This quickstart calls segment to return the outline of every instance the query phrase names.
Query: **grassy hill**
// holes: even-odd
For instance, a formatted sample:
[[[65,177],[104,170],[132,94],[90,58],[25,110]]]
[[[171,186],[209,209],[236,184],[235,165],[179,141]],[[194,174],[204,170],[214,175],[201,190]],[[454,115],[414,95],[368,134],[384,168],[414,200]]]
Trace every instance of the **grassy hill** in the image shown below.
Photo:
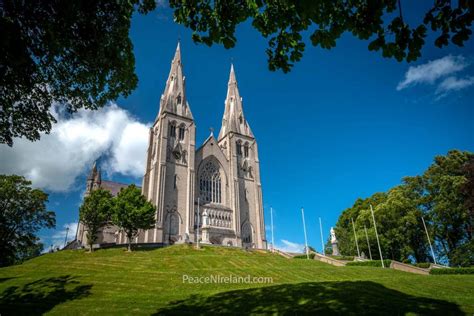
[[[442,275],[415,275],[388,269],[364,267],[335,267],[311,260],[286,259],[277,255],[261,252],[248,252],[236,249],[208,247],[198,251],[189,246],[175,246],[161,249],[145,250],[128,253],[121,249],[101,250],[91,254],[80,251],[64,251],[39,257],[20,265],[0,269],[0,315],[35,313],[63,314],[166,314],[187,313],[192,314],[233,313],[296,314],[314,312],[345,314],[457,314],[474,314],[474,276]],[[183,274],[190,277],[231,276],[272,277],[273,284],[217,284],[213,283],[195,284],[183,283]]]

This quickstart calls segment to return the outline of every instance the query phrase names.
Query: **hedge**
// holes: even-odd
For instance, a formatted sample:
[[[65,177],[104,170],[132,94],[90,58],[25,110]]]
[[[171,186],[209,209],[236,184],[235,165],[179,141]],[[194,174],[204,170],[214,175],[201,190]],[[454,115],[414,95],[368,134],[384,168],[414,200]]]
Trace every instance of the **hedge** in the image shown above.
[[[421,262],[423,263],[418,263],[414,265],[417,267],[426,269],[430,268],[431,263],[425,262]]]
[[[435,268],[430,270],[430,274],[434,275],[453,274],[474,274],[474,267],[469,267],[471,268]]]
[[[350,266],[363,266],[378,267],[382,267],[381,261],[379,260],[374,260],[370,261],[359,261],[349,262],[345,265]],[[391,261],[392,260],[383,260],[384,262],[385,267],[390,267]]]
[[[354,260],[354,256],[333,256],[331,255],[330,257],[337,260],[348,261],[352,261]]]
[[[302,255],[298,255],[293,257],[295,259],[307,259],[307,258],[306,254]],[[310,253],[309,256],[310,259],[314,259],[315,255],[314,253]]]

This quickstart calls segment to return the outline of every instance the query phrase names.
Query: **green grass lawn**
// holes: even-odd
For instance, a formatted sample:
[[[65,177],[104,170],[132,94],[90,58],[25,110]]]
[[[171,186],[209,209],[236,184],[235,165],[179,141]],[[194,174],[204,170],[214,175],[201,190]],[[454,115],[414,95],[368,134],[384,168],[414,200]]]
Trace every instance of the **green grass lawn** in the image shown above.
[[[236,249],[212,247],[196,250],[189,246],[175,246],[166,248],[128,253],[121,249],[100,250],[91,254],[80,251],[64,251],[39,257],[20,265],[0,269],[0,312],[1,316],[13,314],[45,313],[62,315],[77,314],[168,314],[187,313],[192,315],[217,313],[238,314],[302,314],[306,313],[335,314],[374,314],[383,315],[424,314],[429,315],[474,314],[474,275],[416,275],[388,269],[365,267],[336,267],[310,260],[286,259],[274,254],[259,252],[248,252]],[[183,283],[183,275],[194,277],[218,276],[271,277],[273,284],[214,284],[210,283],[196,284]]]

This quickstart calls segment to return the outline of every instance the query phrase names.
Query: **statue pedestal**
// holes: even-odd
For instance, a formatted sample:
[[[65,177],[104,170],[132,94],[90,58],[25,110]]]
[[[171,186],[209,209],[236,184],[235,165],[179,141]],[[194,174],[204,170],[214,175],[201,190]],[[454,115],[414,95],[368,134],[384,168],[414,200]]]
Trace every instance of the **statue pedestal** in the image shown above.
[[[332,255],[336,256],[340,256],[339,250],[338,249],[338,245],[337,241],[335,242],[333,242],[332,245]]]
[[[206,209],[205,208],[202,216],[203,216],[202,235],[201,234],[202,240],[201,242],[204,244],[210,244],[209,237],[209,221],[208,214]]]
[[[202,233],[201,237],[202,237],[201,243],[206,244],[210,244],[209,238],[209,234],[208,227],[203,227],[202,229]]]

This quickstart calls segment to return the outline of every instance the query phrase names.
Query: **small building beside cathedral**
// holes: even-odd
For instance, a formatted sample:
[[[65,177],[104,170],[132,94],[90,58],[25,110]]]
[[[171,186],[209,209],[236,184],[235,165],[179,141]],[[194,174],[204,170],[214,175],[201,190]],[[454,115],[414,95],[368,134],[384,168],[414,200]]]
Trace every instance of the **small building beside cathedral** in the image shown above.
[[[241,98],[233,65],[231,65],[221,129],[217,138],[211,133],[201,146],[196,146],[195,133],[195,124],[186,93],[180,47],[178,43],[164,91],[161,97],[159,112],[149,133],[149,141],[141,193],[156,206],[156,223],[153,229],[141,231],[134,242],[138,243],[167,244],[194,242],[199,240],[213,244],[251,248],[266,248],[262,192],[257,142],[245,117]],[[123,184],[102,180],[95,165],[89,177],[86,193],[98,187],[106,188],[115,195]],[[123,244],[127,242],[125,235],[114,226],[102,229],[99,243]],[[86,245],[86,229],[80,222],[76,239],[80,244]],[[203,241],[202,228],[206,231]]]

